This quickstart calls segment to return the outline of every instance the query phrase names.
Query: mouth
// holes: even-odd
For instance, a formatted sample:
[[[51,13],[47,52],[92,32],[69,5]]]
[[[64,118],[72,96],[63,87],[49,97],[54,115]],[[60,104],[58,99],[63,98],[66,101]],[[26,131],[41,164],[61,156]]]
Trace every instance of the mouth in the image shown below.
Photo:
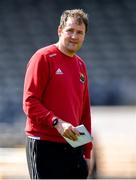
[[[74,46],[79,44],[76,42],[71,41],[68,43]]]
[[[70,41],[70,43],[74,44],[78,44],[78,42],[74,41]]]

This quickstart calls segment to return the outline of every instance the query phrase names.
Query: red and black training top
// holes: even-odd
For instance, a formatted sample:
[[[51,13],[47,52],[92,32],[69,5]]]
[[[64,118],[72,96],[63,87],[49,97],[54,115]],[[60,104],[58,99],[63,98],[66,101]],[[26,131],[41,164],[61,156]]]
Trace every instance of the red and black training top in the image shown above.
[[[77,55],[70,57],[64,54],[63,54],[54,44],[43,48],[37,51],[31,58],[27,66],[24,85],[23,104],[23,108],[27,118],[25,131],[27,136],[35,137],[35,138],[61,143],[67,143],[64,139],[52,125],[52,121],[54,117],[58,117],[65,121],[70,122],[74,127],[83,123],[91,134],[91,123],[90,106],[88,88],[88,80],[86,66],[82,59]],[[85,145],[85,157],[90,159],[90,151],[92,147],[92,143],[88,143],[90,144]]]

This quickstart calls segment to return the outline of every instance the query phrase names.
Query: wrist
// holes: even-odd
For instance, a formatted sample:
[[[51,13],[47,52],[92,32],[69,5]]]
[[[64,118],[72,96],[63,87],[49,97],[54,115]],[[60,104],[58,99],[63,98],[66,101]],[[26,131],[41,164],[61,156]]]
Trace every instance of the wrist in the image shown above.
[[[59,122],[58,118],[54,118],[52,121],[52,126],[55,127],[58,123]]]
[[[61,119],[57,118],[53,120],[55,120],[55,122],[52,124],[54,124],[53,127],[62,135],[64,131],[62,126],[62,122],[63,122]],[[57,119],[58,120],[56,120],[56,119]]]

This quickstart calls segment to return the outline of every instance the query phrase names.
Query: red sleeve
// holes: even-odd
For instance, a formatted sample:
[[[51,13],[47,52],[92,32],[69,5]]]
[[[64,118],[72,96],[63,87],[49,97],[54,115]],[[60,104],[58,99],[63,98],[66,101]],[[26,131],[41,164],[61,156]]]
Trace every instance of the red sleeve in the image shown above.
[[[42,105],[42,95],[44,91],[47,86],[49,78],[49,72],[48,63],[46,57],[41,54],[37,52],[33,55],[28,64],[25,77],[24,85],[23,104],[23,109],[26,115],[30,118],[35,121],[35,123],[43,125],[46,124],[51,125],[52,121],[52,119],[54,116],[53,112],[49,111],[46,107]]]
[[[83,108],[82,117],[82,121],[85,126],[90,133],[91,135],[91,116],[90,105],[90,101],[88,87],[88,80],[87,71],[86,74],[86,81],[84,95]],[[85,147],[84,154],[85,158],[89,159],[91,155],[92,143],[89,143],[85,145]]]

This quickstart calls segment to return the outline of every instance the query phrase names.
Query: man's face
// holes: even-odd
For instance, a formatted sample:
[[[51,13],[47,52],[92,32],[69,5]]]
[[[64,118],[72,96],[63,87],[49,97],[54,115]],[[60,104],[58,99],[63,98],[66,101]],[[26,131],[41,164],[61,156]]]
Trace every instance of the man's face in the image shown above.
[[[81,47],[84,41],[85,35],[85,27],[84,23],[80,24],[79,25],[75,18],[68,18],[67,22],[66,23],[65,27],[61,28],[60,27],[58,28],[59,42],[59,46],[62,51],[63,52],[68,55],[71,56],[73,56]]]

